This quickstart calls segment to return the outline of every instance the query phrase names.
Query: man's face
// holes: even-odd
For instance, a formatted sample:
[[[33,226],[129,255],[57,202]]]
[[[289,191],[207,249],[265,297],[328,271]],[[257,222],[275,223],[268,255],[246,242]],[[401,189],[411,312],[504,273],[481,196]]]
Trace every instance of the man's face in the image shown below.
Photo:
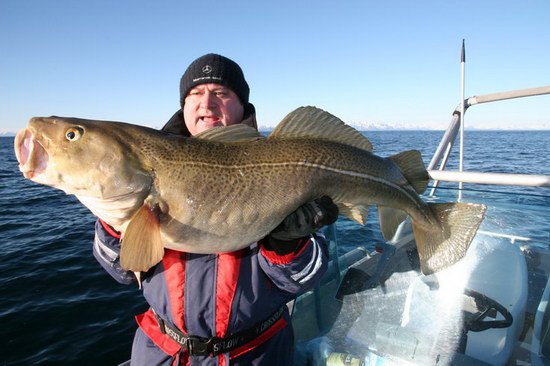
[[[228,126],[242,122],[244,112],[244,108],[238,96],[231,90],[223,85],[215,84],[201,84],[190,90],[186,97],[184,102],[183,113],[185,123],[192,136],[216,126]]]

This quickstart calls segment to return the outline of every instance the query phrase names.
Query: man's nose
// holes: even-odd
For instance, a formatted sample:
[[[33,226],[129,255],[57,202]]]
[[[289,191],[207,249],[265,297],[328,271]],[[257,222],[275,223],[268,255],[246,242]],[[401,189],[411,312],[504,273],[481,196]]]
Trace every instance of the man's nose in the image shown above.
[[[202,95],[200,101],[200,103],[201,107],[208,108],[214,106],[215,106],[215,97],[214,93],[208,92],[210,91],[205,91]]]

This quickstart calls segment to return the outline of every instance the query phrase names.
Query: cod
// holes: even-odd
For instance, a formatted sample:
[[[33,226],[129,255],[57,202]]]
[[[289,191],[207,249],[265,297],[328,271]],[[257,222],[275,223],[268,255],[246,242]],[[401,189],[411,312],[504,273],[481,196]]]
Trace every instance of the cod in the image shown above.
[[[418,151],[406,151],[387,158],[380,157],[372,153],[372,144],[360,133],[329,113],[314,107],[301,107],[287,115],[266,139],[254,129],[243,124],[211,129],[191,138],[170,134],[150,128],[125,123],[58,117],[35,117],[16,136],[14,146],[20,170],[27,179],[73,194],[95,215],[122,233],[120,260],[123,269],[139,272],[146,271],[162,260],[164,248],[193,253],[218,253],[235,251],[248,246],[264,237],[301,205],[323,196],[329,196],[338,205],[340,213],[364,225],[371,205],[378,205],[381,231],[386,239],[392,238],[399,225],[407,216],[411,217],[422,273],[430,274],[452,265],[464,256],[484,216],[486,206],[469,203],[426,203],[419,196],[427,187],[429,177]]]

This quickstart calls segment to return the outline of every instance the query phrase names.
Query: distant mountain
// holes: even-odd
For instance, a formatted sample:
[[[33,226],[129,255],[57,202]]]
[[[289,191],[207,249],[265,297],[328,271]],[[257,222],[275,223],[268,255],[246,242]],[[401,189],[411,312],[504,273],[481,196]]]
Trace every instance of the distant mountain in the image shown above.
[[[350,123],[351,126],[360,131],[374,131],[378,130],[382,131],[395,130],[439,130],[439,128],[435,128],[427,125],[406,125],[398,123],[394,123],[388,124],[390,123],[374,122],[360,122],[356,123]]]
[[[16,133],[15,132],[7,131],[0,131],[0,137],[12,137],[16,135]]]
[[[404,125],[397,123],[387,124],[389,123],[371,122],[361,122],[357,123],[352,123],[348,124],[359,131],[376,131],[407,130],[441,130],[441,128],[435,128],[428,126],[418,126]],[[266,126],[260,126],[259,130],[267,134],[272,131],[274,127]]]

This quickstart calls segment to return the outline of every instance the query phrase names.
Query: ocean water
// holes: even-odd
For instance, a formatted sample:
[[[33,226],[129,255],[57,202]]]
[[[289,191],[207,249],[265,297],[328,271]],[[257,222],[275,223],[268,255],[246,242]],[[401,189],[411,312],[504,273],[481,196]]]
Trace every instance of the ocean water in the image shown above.
[[[90,212],[73,197],[56,190],[25,180],[18,170],[13,148],[13,138],[1,137],[0,145],[0,365],[61,364],[92,364],[115,365],[128,359],[136,326],[132,316],[146,310],[147,306],[136,286],[119,285],[103,271],[92,255],[94,219]],[[550,174],[550,131],[466,131],[465,170],[518,173]],[[439,131],[373,131],[366,134],[375,146],[375,153],[385,157],[407,149],[420,149],[427,165],[443,133]],[[550,207],[550,191],[546,189],[515,187],[491,187],[491,192],[484,186],[466,185],[466,194],[479,201],[489,196],[503,204],[519,204]],[[343,219],[336,224],[341,253],[358,246],[374,245],[381,240],[377,227],[375,214],[371,214],[367,228],[361,228]],[[540,231],[540,244],[549,243],[548,228],[533,228]],[[455,169],[458,163],[455,152],[448,169]],[[528,227],[533,223],[526,219],[522,225]],[[499,222],[500,227],[506,227],[509,223]]]

